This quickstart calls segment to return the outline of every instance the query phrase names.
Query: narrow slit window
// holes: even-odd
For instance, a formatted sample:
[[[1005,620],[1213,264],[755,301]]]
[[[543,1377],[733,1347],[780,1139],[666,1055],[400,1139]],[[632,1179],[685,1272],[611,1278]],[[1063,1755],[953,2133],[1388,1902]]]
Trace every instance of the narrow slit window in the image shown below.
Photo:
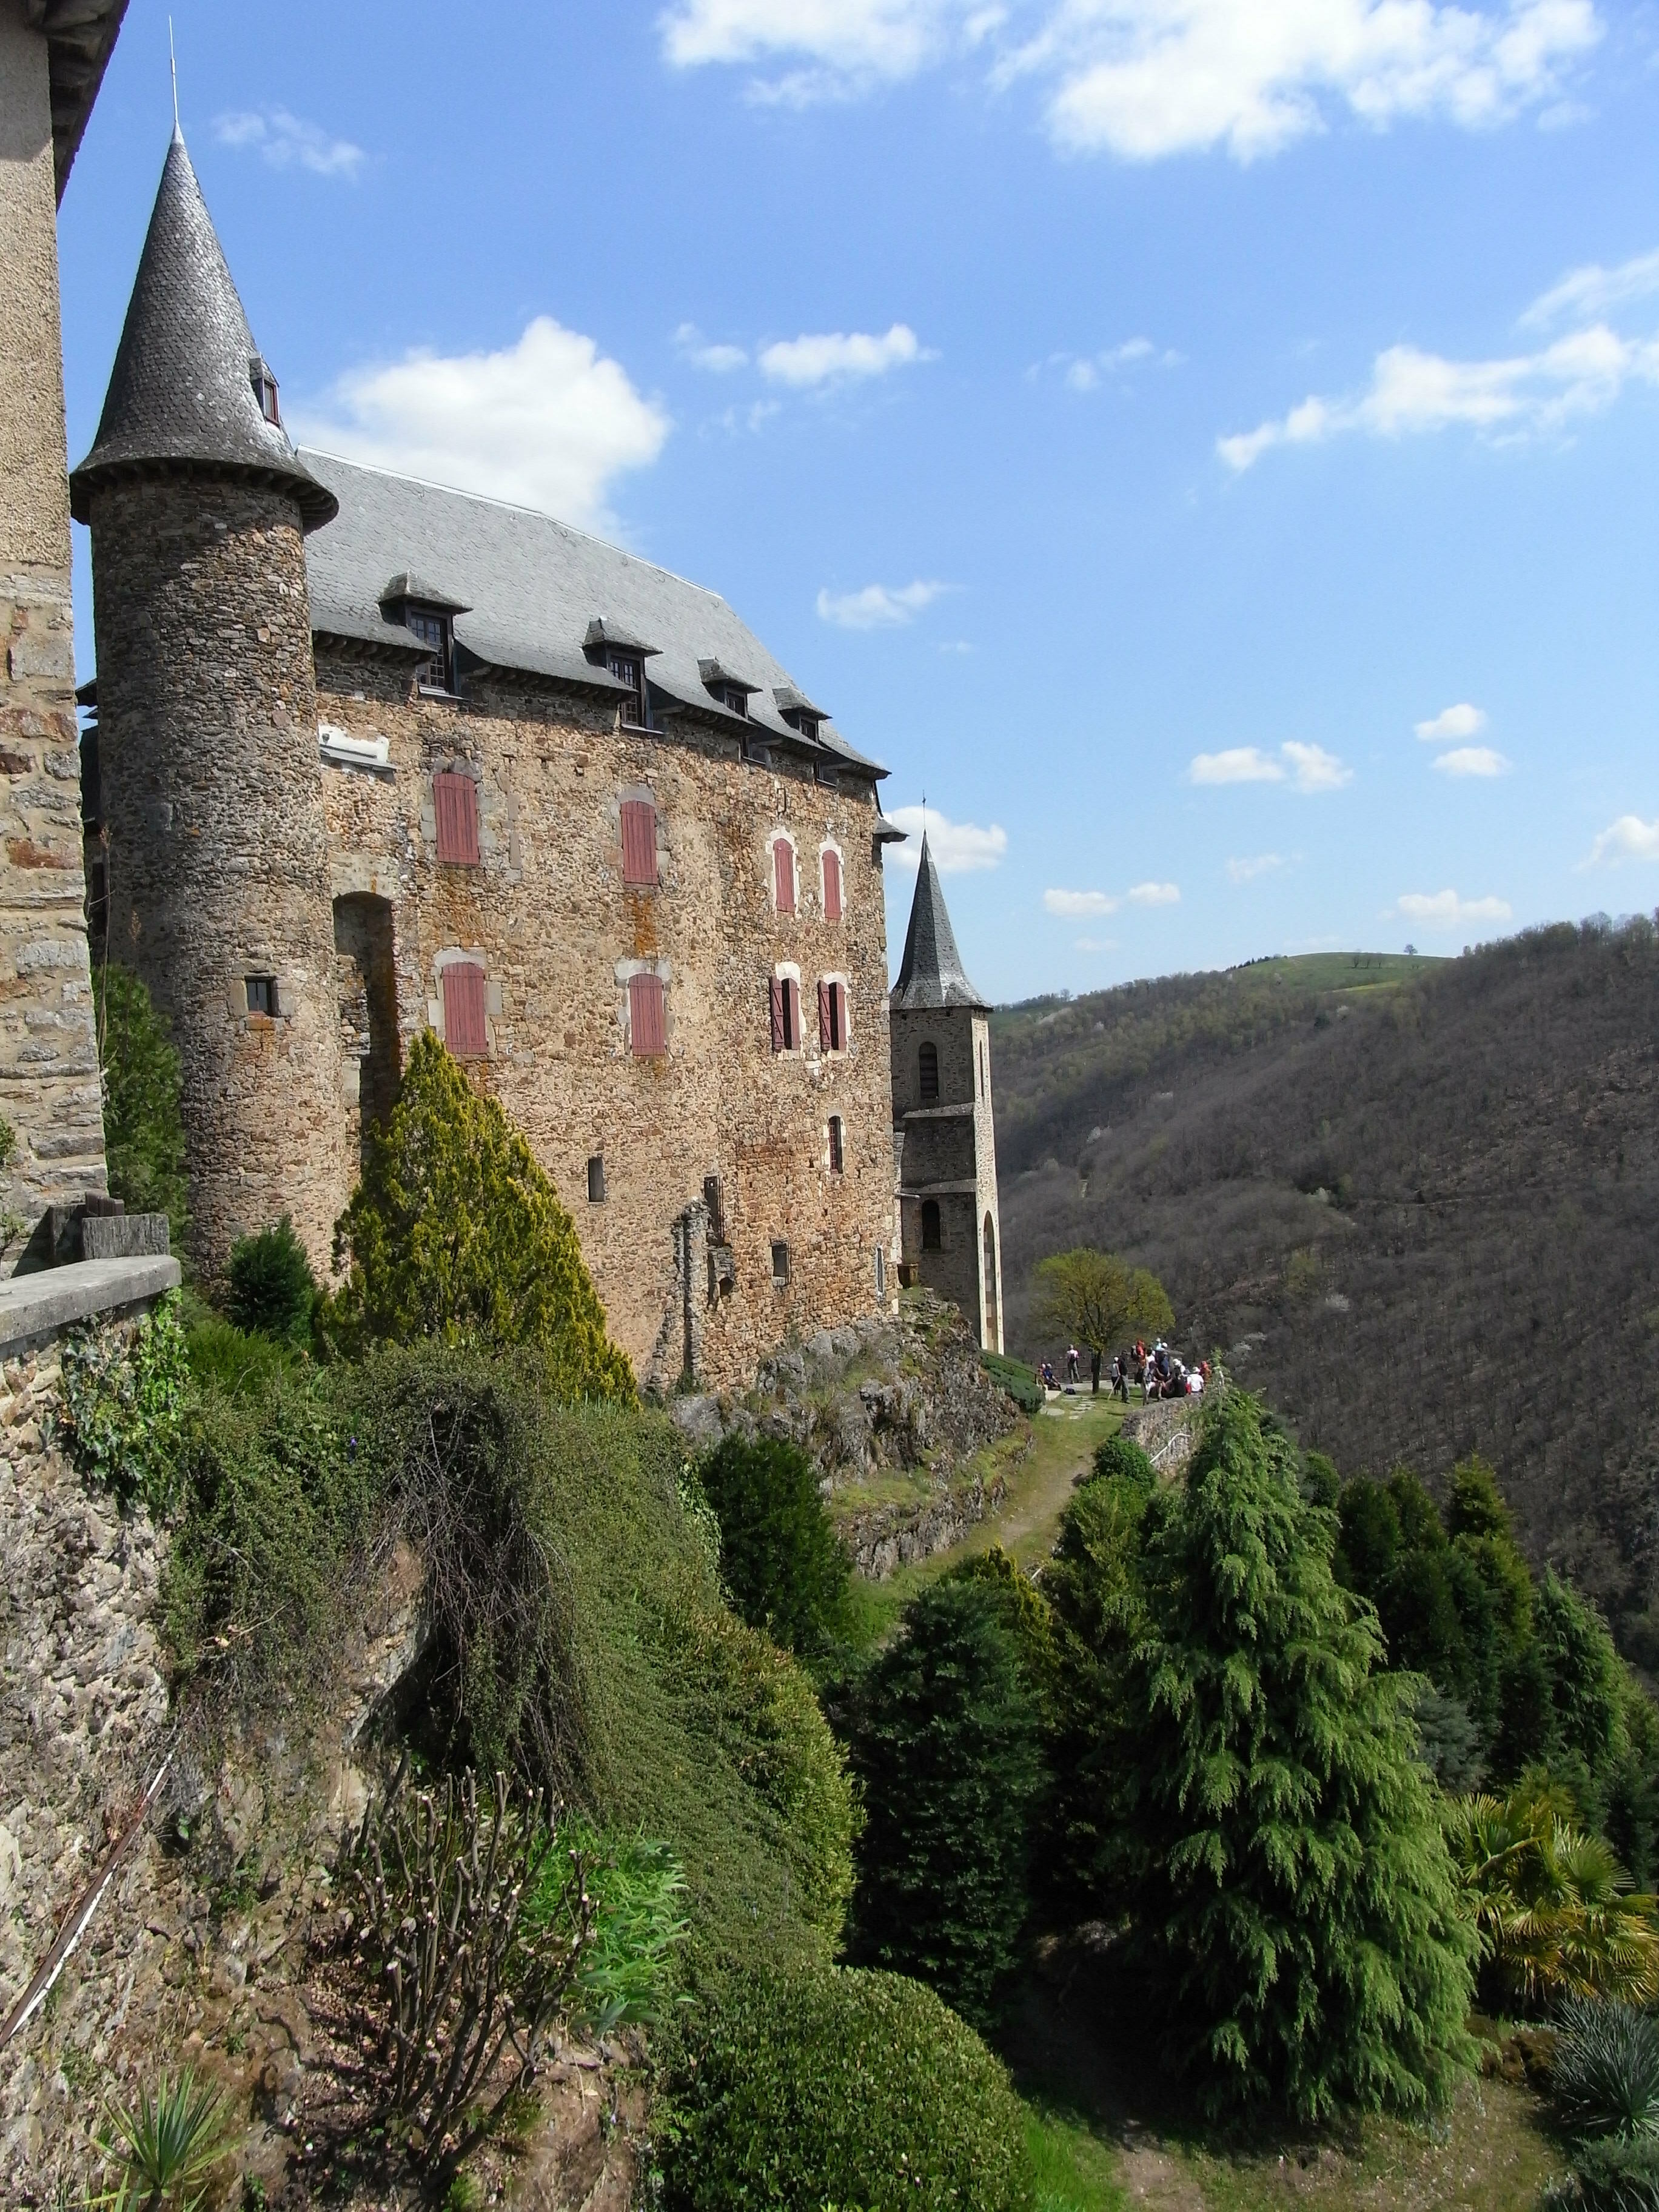
[[[441,981],[446,1045],[453,1055],[464,1058],[483,1058],[488,1054],[485,1021],[485,971],[480,964],[470,962],[455,962],[443,968]]]
[[[886,1292],[886,1255],[884,1249],[878,1246],[874,1249],[874,1273],[877,1295],[884,1298]]]
[[[787,1242],[774,1241],[771,1245],[772,1273],[775,1287],[781,1290],[787,1288],[790,1279],[790,1249]]]
[[[274,1018],[279,1012],[276,979],[269,975],[250,975],[246,980],[246,1005],[248,1012]]]
[[[826,849],[823,855],[823,912],[826,921],[837,922],[842,918],[842,883],[840,855],[833,850]]]
[[[624,884],[638,888],[655,888],[657,882],[657,811],[654,803],[648,799],[625,800],[621,806],[621,821]]]
[[[839,1175],[844,1172],[844,1133],[842,1119],[838,1115],[830,1117],[828,1124],[829,1138],[829,1164],[831,1173]]]
[[[605,1203],[606,1196],[605,1164],[603,1155],[591,1157],[586,1164],[587,1197],[590,1204],[597,1205]]]
[[[942,1247],[940,1206],[936,1200],[923,1200],[921,1210],[922,1247],[924,1250],[939,1250]]]
[[[937,1044],[929,1041],[922,1043],[919,1049],[919,1086],[921,1101],[925,1103],[937,1103],[939,1097],[939,1072]]]
[[[469,866],[480,865],[477,787],[472,777],[458,772],[435,774],[433,779],[438,859],[441,863]]]
[[[796,911],[796,885],[793,848],[787,839],[780,837],[775,846],[775,886],[776,909],[780,915],[793,915]]]
[[[660,976],[641,973],[629,979],[630,1030],[633,1054],[637,1057],[659,1057],[665,1054],[665,988]]]

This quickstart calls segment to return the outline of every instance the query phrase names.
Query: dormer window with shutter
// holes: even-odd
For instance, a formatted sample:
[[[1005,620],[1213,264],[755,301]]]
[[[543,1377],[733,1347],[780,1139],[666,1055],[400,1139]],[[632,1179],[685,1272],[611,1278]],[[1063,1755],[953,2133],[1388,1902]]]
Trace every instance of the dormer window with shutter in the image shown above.
[[[386,620],[405,629],[427,652],[415,669],[416,684],[422,696],[455,698],[459,692],[454,618],[469,609],[410,572],[399,572],[381,592],[380,604]]]
[[[617,689],[613,691],[623,727],[647,729],[653,727],[647,662],[659,650],[610,622],[597,618],[590,623],[584,640],[584,654],[592,665],[603,670]]]
[[[250,360],[250,377],[255,398],[264,421],[275,427],[281,427],[277,380],[262,357],[256,356]]]

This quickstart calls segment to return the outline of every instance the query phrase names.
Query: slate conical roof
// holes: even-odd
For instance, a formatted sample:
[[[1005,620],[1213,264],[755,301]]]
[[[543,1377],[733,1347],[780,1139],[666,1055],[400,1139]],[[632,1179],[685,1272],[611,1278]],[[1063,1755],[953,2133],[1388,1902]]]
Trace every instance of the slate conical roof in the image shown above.
[[[182,137],[176,131],[167,157],[94,445],[71,477],[71,508],[77,520],[88,520],[93,487],[113,476],[193,466],[249,474],[291,490],[308,530],[333,519],[338,503],[298,459],[283,428],[265,420],[254,391],[251,369],[258,351]]]
[[[889,1000],[891,1010],[905,1012],[957,1006],[986,1011],[987,1005],[965,975],[927,839],[924,831],[918,878],[899,977]]]

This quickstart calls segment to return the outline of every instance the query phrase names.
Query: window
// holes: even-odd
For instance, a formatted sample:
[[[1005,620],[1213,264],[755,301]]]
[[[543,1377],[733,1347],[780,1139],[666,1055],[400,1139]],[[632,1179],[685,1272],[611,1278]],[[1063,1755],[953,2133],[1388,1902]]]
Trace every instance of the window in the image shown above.
[[[250,362],[250,375],[256,400],[264,420],[274,426],[281,425],[277,381],[263,359],[256,355]]]
[[[829,1163],[830,1172],[839,1175],[844,1172],[844,1135],[842,1118],[837,1115],[830,1117],[828,1124],[829,1143]]]
[[[433,776],[437,857],[440,863],[477,866],[481,862],[478,823],[477,787],[473,778],[463,773],[438,773]]]
[[[837,791],[840,787],[839,768],[836,763],[819,760],[814,763],[814,781],[821,787]]]
[[[925,1103],[937,1103],[939,1097],[939,1075],[938,1049],[934,1042],[930,1041],[922,1042],[919,1050],[919,1085],[921,1101]]]
[[[770,750],[763,738],[745,733],[741,742],[741,757],[744,763],[768,769],[771,763]]]
[[[274,1018],[279,1012],[276,980],[270,975],[250,975],[246,980],[246,1005],[248,1012]]]
[[[987,1096],[986,1048],[982,1040],[978,1048],[979,1082],[979,1094],[981,1100]]]
[[[826,921],[835,922],[842,920],[843,913],[842,870],[840,854],[832,849],[826,849],[822,855],[823,915]]]
[[[715,1243],[722,1243],[726,1241],[722,1184],[718,1174],[704,1177],[703,1188],[704,1203],[708,1213],[709,1235]]]
[[[937,1200],[925,1200],[921,1207],[921,1230],[922,1247],[924,1250],[938,1250],[942,1249],[940,1207]]]
[[[732,713],[747,719],[748,714],[747,693],[740,688],[728,684],[724,692],[724,702]]]
[[[795,856],[793,845],[787,838],[780,836],[774,845],[775,907],[780,915],[793,915],[796,911]]]
[[[847,1006],[845,986],[838,981],[821,981],[818,987],[818,1001],[820,1049],[826,1052],[844,1050],[847,1043]]]
[[[405,623],[412,635],[429,649],[429,657],[416,666],[416,679],[420,690],[453,696],[453,619],[447,615],[409,606],[405,610]]]
[[[473,962],[455,962],[445,966],[441,975],[446,1046],[457,1057],[483,1058],[488,1054],[485,1019],[485,972],[482,966]]]
[[[586,1165],[587,1199],[590,1204],[604,1204],[606,1196],[605,1165],[602,1155],[589,1158]]]
[[[634,887],[655,888],[658,879],[657,851],[657,811],[653,802],[648,799],[632,799],[623,802],[621,809],[623,884]]]
[[[629,696],[621,702],[623,726],[640,727],[648,726],[642,672],[642,661],[637,655],[613,650],[607,654],[607,665],[612,677],[629,688]]]
[[[771,1245],[772,1276],[775,1288],[781,1290],[787,1288],[790,1279],[790,1252],[787,1242],[774,1241]]]
[[[629,1024],[632,1050],[635,1057],[658,1057],[665,1054],[665,990],[661,978],[653,974],[637,974],[629,979]]]
[[[884,1249],[878,1246],[874,1250],[874,1270],[876,1291],[878,1297],[884,1297],[886,1291],[886,1256]]]
[[[799,985],[792,977],[773,977],[770,987],[771,1047],[775,1054],[797,1050],[800,1042]]]

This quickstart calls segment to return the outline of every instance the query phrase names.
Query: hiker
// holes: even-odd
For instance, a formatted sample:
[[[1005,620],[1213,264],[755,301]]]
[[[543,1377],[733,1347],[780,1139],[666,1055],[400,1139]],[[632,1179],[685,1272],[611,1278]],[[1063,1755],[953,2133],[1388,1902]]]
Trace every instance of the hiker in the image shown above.
[[[1066,1382],[1074,1385],[1079,1379],[1079,1354],[1078,1347],[1073,1344],[1068,1347],[1066,1357]]]
[[[1128,1403],[1129,1355],[1126,1350],[1114,1358],[1111,1371],[1112,1395],[1121,1401],[1126,1407]]]

